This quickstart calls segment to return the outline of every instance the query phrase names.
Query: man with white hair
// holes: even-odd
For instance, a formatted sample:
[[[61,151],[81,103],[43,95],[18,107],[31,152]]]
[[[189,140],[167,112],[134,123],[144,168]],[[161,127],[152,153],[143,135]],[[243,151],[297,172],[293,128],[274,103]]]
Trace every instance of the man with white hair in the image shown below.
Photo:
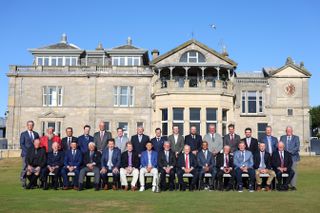
[[[300,141],[299,136],[293,135],[293,129],[291,126],[287,126],[286,129],[286,135],[281,136],[280,141],[282,141],[285,145],[285,150],[289,152],[291,154],[292,158],[292,169],[295,173],[290,183],[291,186],[290,187],[291,190],[296,190],[297,174],[297,167],[299,160],[300,162],[300,157],[299,153],[300,149]]]
[[[83,182],[85,177],[88,172],[93,172],[94,174],[94,187],[97,192],[100,188],[100,178],[101,158],[101,154],[100,152],[96,150],[96,146],[94,142],[90,142],[88,145],[88,151],[84,154],[83,159],[83,163],[84,167],[80,170],[79,179],[79,189],[77,190],[81,191],[83,188]]]
[[[105,126],[105,122],[101,121],[99,123],[99,132],[98,130],[95,134],[94,132],[94,142],[98,151],[102,153],[105,148],[107,145],[107,140],[111,138],[112,138],[112,136],[111,132],[107,131]]]
[[[144,134],[144,130],[143,126],[139,126],[137,129],[137,134],[132,136],[130,141],[133,145],[133,149],[138,153],[139,157],[141,157],[141,153],[146,150],[146,143],[151,140],[150,139],[149,136]]]
[[[208,133],[203,137],[203,141],[207,141],[208,143],[208,147],[209,151],[213,153],[214,157],[215,156],[223,149],[223,142],[222,138],[220,134],[216,132],[216,129],[215,124],[210,124],[208,129]]]
[[[54,134],[54,129],[53,127],[49,127],[46,132],[46,135],[40,137],[40,147],[41,147],[45,148],[46,152],[47,153],[52,152],[52,145],[55,141],[56,142],[59,144],[59,149],[61,149],[61,141],[60,137]]]
[[[160,187],[163,192],[167,189],[166,184],[166,175],[169,175],[169,190],[173,192],[174,186],[175,172],[176,160],[176,156],[175,152],[171,150],[170,143],[169,141],[165,141],[163,145],[163,150],[158,152],[158,167],[160,175]]]

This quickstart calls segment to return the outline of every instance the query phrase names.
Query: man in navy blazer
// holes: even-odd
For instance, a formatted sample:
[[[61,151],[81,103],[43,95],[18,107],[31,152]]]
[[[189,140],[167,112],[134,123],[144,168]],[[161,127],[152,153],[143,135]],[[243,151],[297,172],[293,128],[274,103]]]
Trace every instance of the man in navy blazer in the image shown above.
[[[149,142],[146,142],[146,151],[144,151],[141,153],[140,164],[141,165],[139,181],[140,181],[140,190],[138,191],[144,191],[145,189],[145,174],[147,173],[151,173],[153,176],[152,189],[153,193],[156,189],[158,177],[158,161],[157,163],[158,158],[158,154],[156,151],[152,150],[152,145],[151,141],[147,141]]]
[[[244,141],[241,141],[238,146],[239,150],[237,150],[234,154],[234,160],[235,174],[238,186],[238,190],[239,192],[243,192],[243,188],[242,175],[243,173],[247,173],[249,176],[249,191],[252,192],[254,191],[255,176],[255,172],[253,168],[254,164],[253,159],[253,154],[248,150],[246,150],[246,146]]]
[[[62,145],[61,149],[65,152],[66,152],[71,149],[70,146],[70,145],[72,141],[76,141],[77,139],[77,137],[74,137],[73,134],[73,128],[71,127],[67,127],[66,130],[66,137],[62,138],[61,145],[62,143]]]
[[[118,183],[120,179],[120,175],[121,157],[121,151],[119,148],[115,147],[115,141],[113,138],[109,138],[107,142],[107,147],[104,149],[101,160],[101,166],[102,168],[100,172],[103,183],[103,187],[105,191],[109,189],[108,177],[108,173],[112,173],[113,177],[112,189],[117,191],[118,187]]]
[[[25,159],[27,151],[30,147],[33,147],[33,140],[35,139],[39,139],[39,134],[33,130],[34,128],[34,122],[30,120],[30,121],[27,122],[27,130],[21,133],[20,138],[21,155],[22,159],[22,167],[20,177],[21,182],[23,187],[25,188],[26,184],[26,163]]]
[[[191,126],[190,130],[190,134],[185,136],[185,145],[189,145],[193,154],[196,155],[197,155],[197,152],[201,149],[202,141],[202,136],[197,134],[197,130],[195,126]]]
[[[77,149],[77,143],[76,141],[72,141],[71,146],[71,150],[70,150],[65,153],[64,162],[64,167],[63,167],[61,172],[63,179],[63,189],[66,190],[70,188],[71,187],[69,181],[68,173],[70,172],[74,172],[75,176],[73,178],[72,184],[74,189],[77,190],[78,190],[78,184],[80,169],[82,162],[82,156],[83,156],[80,150]]]
[[[52,152],[49,152],[47,158],[47,167],[44,169],[43,170],[42,179],[43,177],[43,189],[46,190],[48,189],[47,180],[47,178],[50,172],[54,174],[53,179],[53,187],[56,191],[57,190],[59,185],[58,180],[61,175],[61,171],[64,165],[64,151],[60,150],[59,149],[59,144],[56,142],[55,141],[52,145]]]
[[[154,150],[159,153],[161,151],[163,151],[163,147],[164,143],[167,139],[167,137],[161,135],[162,132],[160,128],[156,128],[155,131],[156,136],[155,137],[151,139],[151,141],[153,145],[153,150]]]
[[[216,166],[215,159],[213,155],[208,149],[208,142],[204,141],[203,143],[202,141],[202,148],[199,152],[198,151],[197,158],[199,173],[200,186],[202,190],[204,187],[204,180],[205,173],[210,173],[212,176],[211,180],[209,183],[209,188],[212,190],[214,187],[214,180],[216,176]]]
[[[78,137],[78,147],[82,153],[83,154],[87,152],[88,152],[88,145],[90,142],[94,142],[94,138],[90,135],[90,131],[91,127],[89,125],[85,125],[84,128],[84,134]]]
[[[189,187],[189,191],[193,191],[195,187],[198,180],[197,159],[195,155],[191,152],[191,149],[189,145],[184,145],[184,152],[180,153],[178,157],[177,164],[177,175],[180,188],[181,192],[186,190],[186,185],[183,180],[183,175],[186,174],[192,174],[191,183]]]
[[[258,147],[258,141],[257,139],[252,137],[252,129],[249,127],[248,126],[245,130],[245,135],[246,137],[242,139],[246,144],[246,149],[252,152],[253,155],[255,153],[258,152],[259,148]]]
[[[144,134],[144,128],[141,126],[140,125],[137,129],[137,134],[132,136],[131,138],[131,142],[133,145],[133,150],[138,153],[139,157],[141,157],[141,153],[146,150],[146,143],[151,140],[150,139],[149,136],[145,135]]]
[[[292,158],[292,169],[295,173],[290,183],[291,187],[289,188],[292,190],[296,190],[297,172],[297,165],[300,160],[300,154],[299,156],[300,146],[300,141],[299,136],[293,135],[293,128],[290,126],[289,125],[286,129],[286,135],[281,136],[280,141],[282,141],[285,145],[285,150],[287,151],[291,154]]]
[[[278,141],[276,137],[272,136],[272,128],[271,126],[267,126],[265,132],[265,136],[263,137],[262,138],[260,142],[266,144],[266,150],[271,156],[274,151],[276,151],[277,147],[277,145]]]

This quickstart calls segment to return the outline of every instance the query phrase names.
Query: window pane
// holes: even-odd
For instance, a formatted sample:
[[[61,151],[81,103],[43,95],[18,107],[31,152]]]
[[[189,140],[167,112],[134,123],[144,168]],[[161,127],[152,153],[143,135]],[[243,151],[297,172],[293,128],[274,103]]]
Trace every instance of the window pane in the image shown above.
[[[196,51],[189,51],[189,58],[190,56],[193,57],[191,56],[195,57],[197,54],[197,52]]]
[[[206,120],[209,121],[216,121],[217,119],[217,112],[216,114],[217,109],[213,108],[207,108],[206,111]]]
[[[246,111],[246,100],[245,93],[243,90],[242,95],[242,113],[245,113]]]
[[[184,120],[183,111],[184,113],[184,108],[173,108],[173,120]]]
[[[181,62],[187,62],[187,53],[185,53],[181,56],[180,61]]]
[[[48,93],[49,99],[49,106],[56,106],[57,104],[57,88],[55,87],[49,87],[49,95]]]
[[[58,90],[58,106],[62,106],[62,103],[63,91],[62,87],[59,87]]]
[[[257,111],[256,95],[256,91],[248,91],[248,113],[256,113]]]
[[[72,58],[72,64],[70,65],[75,66],[77,65],[77,58]]]
[[[44,61],[44,66],[49,66],[49,58],[45,58]]]
[[[136,125],[137,129],[139,127],[144,127],[144,123],[142,122],[137,122],[137,127]]]
[[[70,66],[70,62],[71,64],[70,59],[69,57],[65,59],[65,66]]]
[[[125,58],[124,57],[120,57],[120,66],[125,66]]]
[[[261,141],[262,137],[266,136],[265,135],[265,130],[268,124],[266,123],[259,123],[257,124],[258,134],[258,141]]]
[[[161,109],[162,113],[162,121],[167,121],[168,119],[168,109]]]
[[[57,65],[57,61],[56,58],[52,58],[51,61],[51,66],[56,66]]]
[[[140,66],[140,62],[139,58],[135,57],[134,60],[134,66]]]
[[[227,114],[228,110],[227,109],[223,109],[222,112],[222,119],[223,121],[227,121]]]
[[[165,136],[169,135],[168,134],[168,123],[162,123],[162,134]]]
[[[42,66],[43,64],[43,59],[42,58],[38,58],[37,65]]]
[[[118,98],[117,87],[114,87],[114,105],[117,106],[118,104]]]
[[[63,58],[58,58],[58,66],[63,66]]]
[[[109,131],[110,129],[110,122],[106,121],[104,122],[105,126],[105,129]]]
[[[113,64],[114,66],[118,66],[119,64],[119,59],[114,57],[113,60]]]
[[[127,60],[127,64],[128,66],[132,66],[133,65],[133,61],[132,57],[128,57]]]
[[[47,106],[48,104],[47,99],[48,101],[47,92],[47,87],[43,87],[43,106]]]
[[[190,108],[190,120],[193,120],[200,121],[200,108]]]
[[[128,137],[128,123],[126,122],[119,122],[119,125],[118,126],[123,129],[124,133],[124,135]]]
[[[189,61],[187,62],[192,63],[197,63],[197,58],[189,58]]]

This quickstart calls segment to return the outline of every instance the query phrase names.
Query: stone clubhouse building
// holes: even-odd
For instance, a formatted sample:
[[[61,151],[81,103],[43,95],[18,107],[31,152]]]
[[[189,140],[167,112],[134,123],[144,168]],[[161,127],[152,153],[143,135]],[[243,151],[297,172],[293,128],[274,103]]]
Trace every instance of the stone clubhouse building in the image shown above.
[[[52,45],[33,49],[29,49],[34,58],[32,64],[27,66],[11,65],[7,74],[9,81],[8,111],[6,128],[9,147],[18,147],[20,132],[25,129],[26,121],[35,120],[35,130],[43,135],[47,127],[54,127],[57,134],[64,136],[64,129],[69,126],[73,127],[75,136],[81,135],[85,124],[92,125],[92,133],[97,129],[99,121],[104,121],[108,130],[115,136],[117,127],[123,127],[128,136],[135,134],[137,126],[144,126],[146,134],[153,136],[155,127],[161,127],[164,135],[171,134],[171,129],[174,124],[179,125],[181,132],[185,135],[189,133],[189,127],[193,125],[197,126],[199,133],[203,136],[207,131],[208,125],[215,124],[218,133],[223,134],[227,133],[227,126],[231,123],[236,124],[236,132],[242,136],[246,127],[252,127],[254,137],[261,137],[267,125],[272,125],[274,136],[278,137],[283,134],[286,126],[291,125],[294,129],[295,134],[299,135],[302,147],[305,141],[309,139],[310,132],[309,125],[309,85],[308,81],[311,75],[305,68],[303,62],[298,65],[289,57],[283,66],[278,68],[264,68],[260,71],[248,72],[236,72],[237,63],[228,57],[228,53],[224,51],[220,53],[194,39],[188,41],[164,54],[160,55],[158,50],[152,50],[150,60],[148,50],[134,46],[130,37],[126,44],[105,50],[100,43],[95,50],[85,50],[67,41],[67,36],[63,34],[60,42]]]

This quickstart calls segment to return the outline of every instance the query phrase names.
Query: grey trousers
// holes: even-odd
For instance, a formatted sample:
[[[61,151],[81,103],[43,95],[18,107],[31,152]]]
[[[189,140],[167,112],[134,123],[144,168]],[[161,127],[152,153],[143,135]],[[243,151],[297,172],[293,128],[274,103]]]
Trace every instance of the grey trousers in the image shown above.
[[[27,166],[25,161],[25,157],[22,157],[22,164],[20,176],[20,180],[22,185],[24,186],[26,182],[26,168]]]
[[[88,171],[89,172],[93,172],[94,174],[94,182],[95,184],[99,184],[100,180],[100,170],[99,168],[94,166],[93,169],[93,171],[90,171],[89,168],[85,167],[81,169],[79,176],[79,183],[82,184],[83,184],[84,179]]]
[[[294,161],[293,160],[292,169],[295,173],[292,179],[290,184],[292,187],[296,187],[297,177],[297,172],[298,174],[297,169],[298,161]]]

